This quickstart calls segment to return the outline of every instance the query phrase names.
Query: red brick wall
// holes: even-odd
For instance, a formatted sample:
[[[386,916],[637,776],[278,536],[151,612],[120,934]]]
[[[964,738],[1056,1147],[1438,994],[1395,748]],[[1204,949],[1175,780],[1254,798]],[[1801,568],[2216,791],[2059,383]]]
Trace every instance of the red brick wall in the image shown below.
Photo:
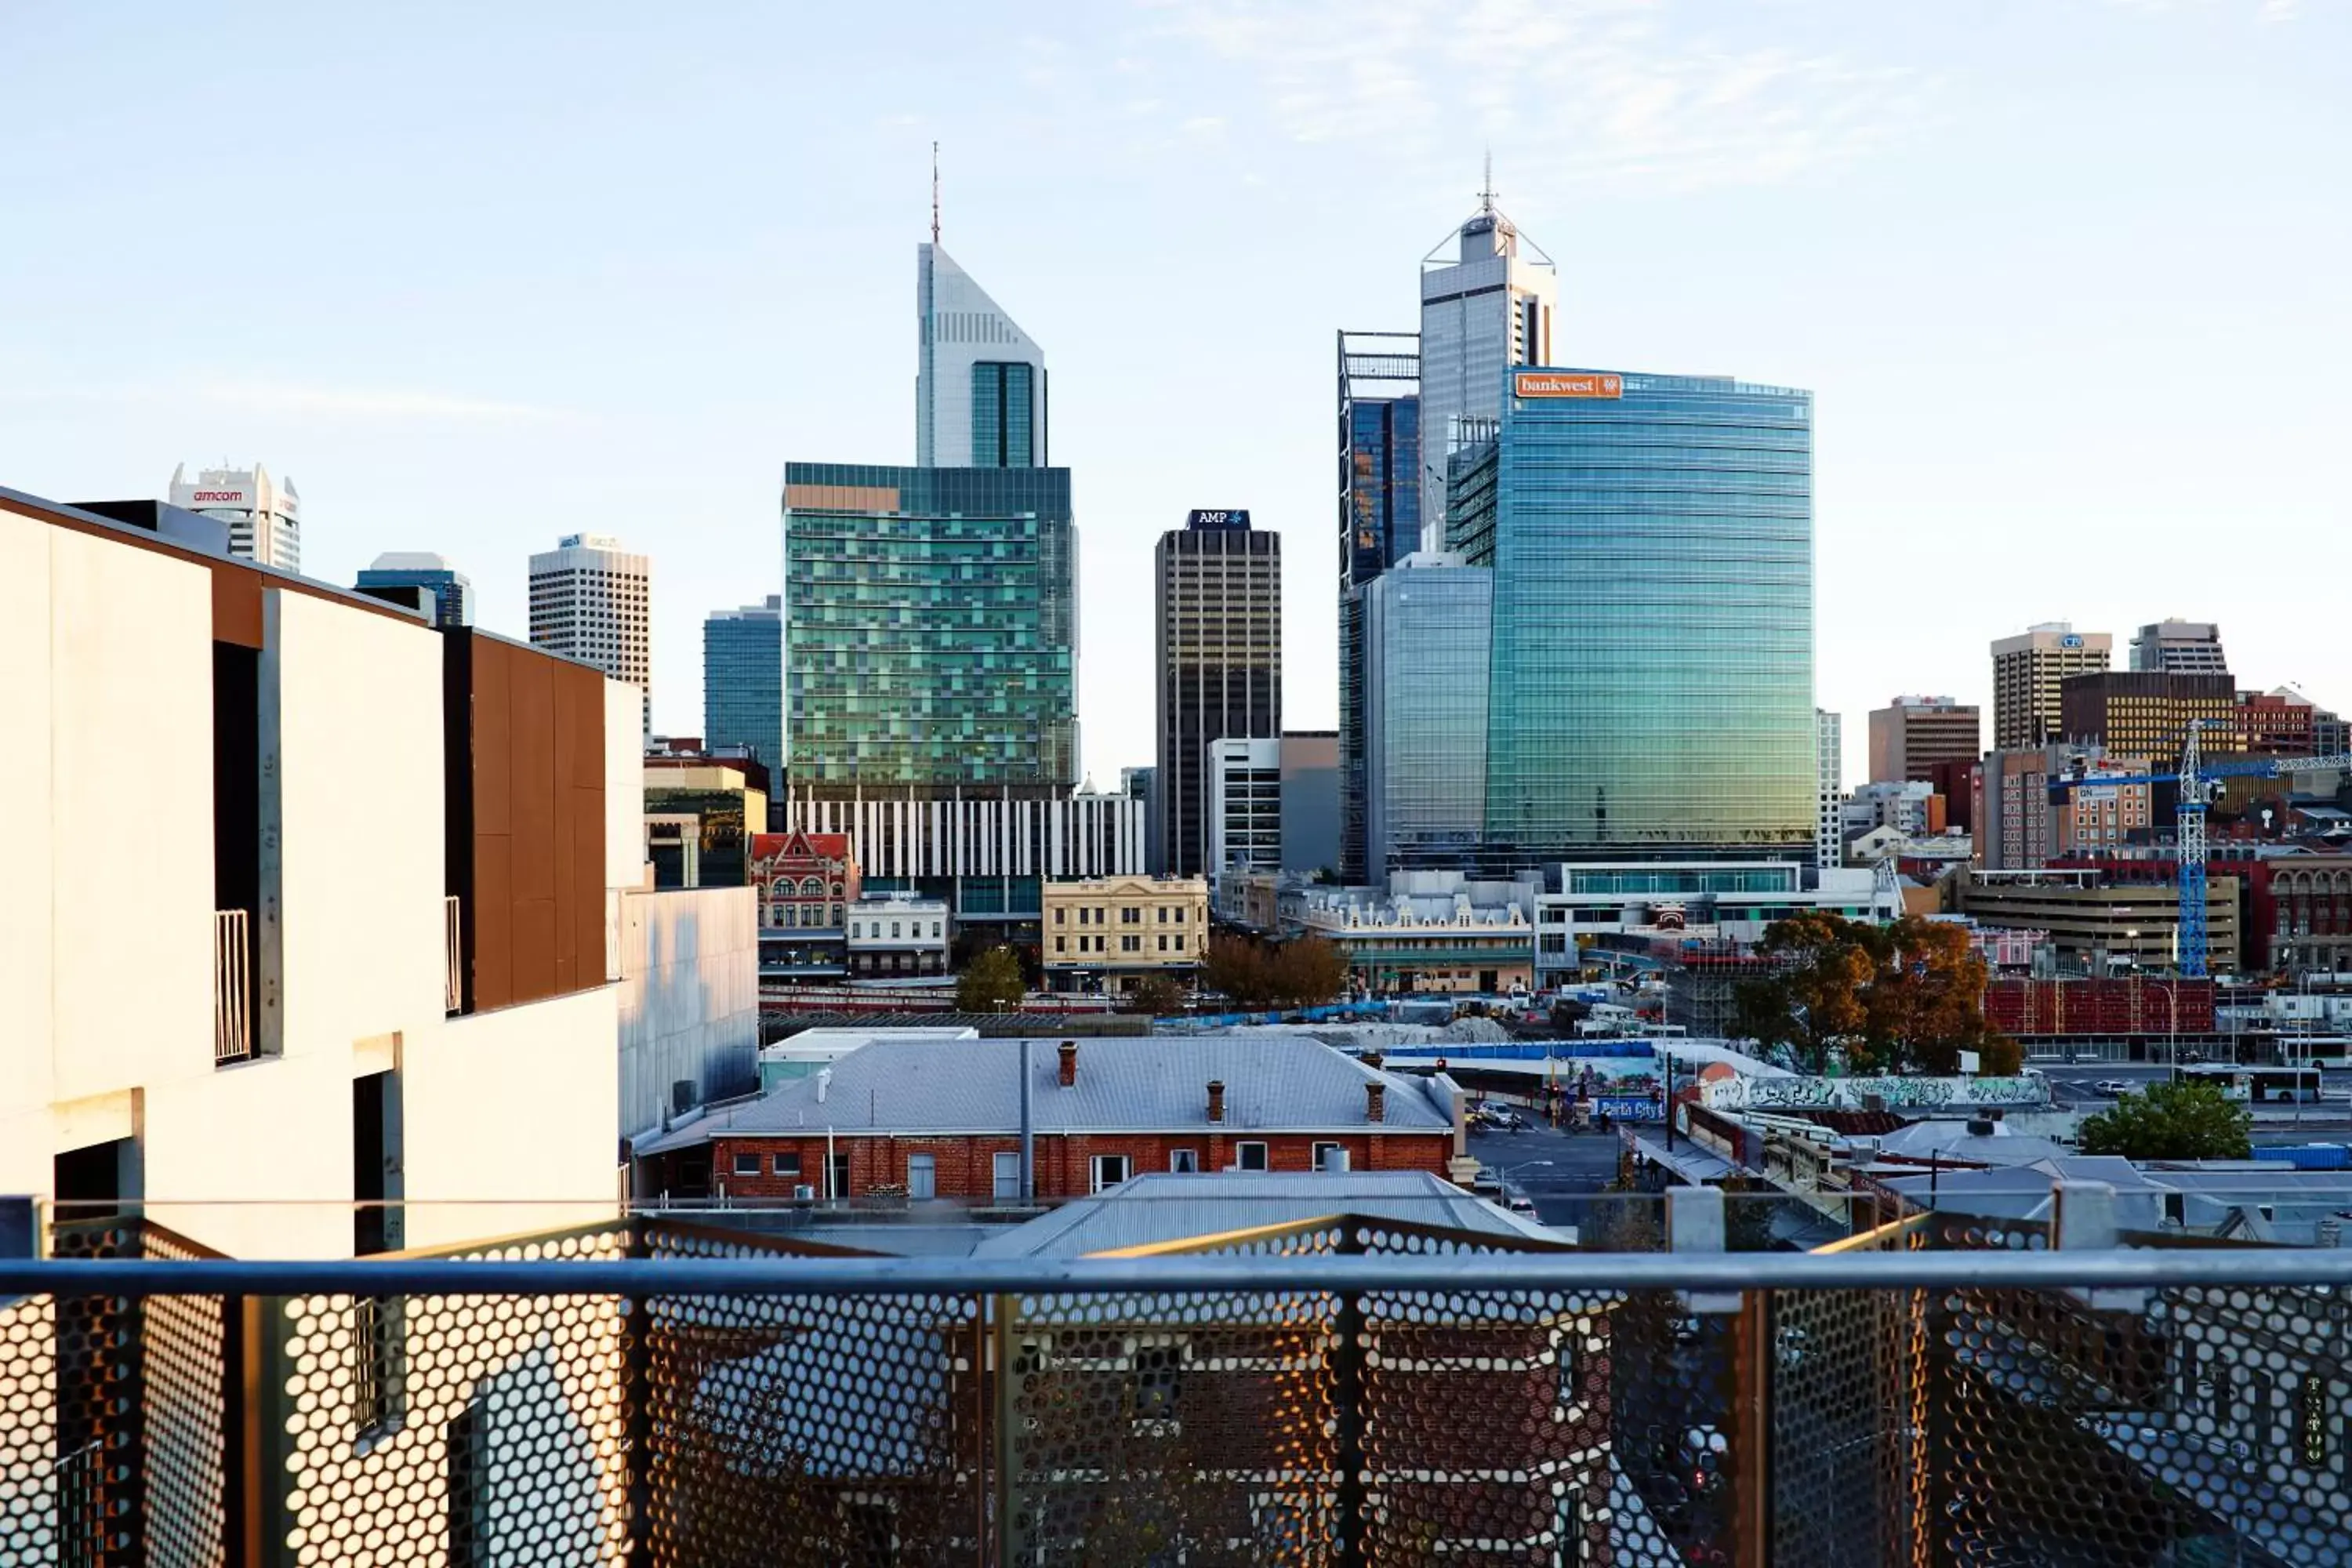
[[[1323,1136],[1222,1129],[1184,1135],[1129,1133],[1041,1134],[1035,1140],[1037,1196],[1051,1199],[1082,1196],[1090,1193],[1092,1156],[1127,1154],[1135,1174],[1168,1171],[1172,1150],[1192,1149],[1202,1172],[1222,1171],[1234,1162],[1239,1142],[1265,1142],[1270,1171],[1309,1172],[1314,1143],[1330,1142],[1347,1148],[1351,1170],[1419,1170],[1444,1176],[1453,1146],[1450,1131],[1352,1132]],[[992,1196],[992,1156],[999,1152],[1018,1152],[1017,1134],[936,1137],[857,1135],[836,1134],[834,1148],[850,1160],[850,1191],[845,1195],[858,1196],[883,1184],[905,1184],[908,1154],[930,1153],[934,1160],[938,1197],[986,1201]],[[734,1196],[790,1199],[797,1184],[823,1190],[826,1139],[819,1134],[716,1139],[712,1145],[712,1178]],[[773,1156],[799,1153],[800,1174],[775,1175]],[[758,1154],[761,1173],[757,1177],[735,1174],[737,1154]]]

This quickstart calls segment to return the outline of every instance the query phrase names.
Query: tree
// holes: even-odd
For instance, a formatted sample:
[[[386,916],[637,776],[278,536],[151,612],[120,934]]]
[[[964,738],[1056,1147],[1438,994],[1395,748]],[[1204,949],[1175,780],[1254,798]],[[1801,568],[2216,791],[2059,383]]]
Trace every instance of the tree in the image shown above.
[[[1334,1001],[1347,989],[1350,972],[1344,954],[1328,940],[1312,935],[1297,938],[1278,947],[1272,960],[1273,989],[1277,1005],[1296,1006],[1319,1005]]]
[[[1170,1016],[1182,1010],[1184,1004],[1184,994],[1181,986],[1171,977],[1161,974],[1151,974],[1142,978],[1130,988],[1127,995],[1128,1010],[1157,1017]]]
[[[1885,927],[1810,911],[1769,925],[1759,952],[1779,962],[1773,973],[1735,988],[1735,1028],[1766,1046],[1786,1046],[1816,1073],[1824,1069],[1833,1049],[1858,1070],[1889,1072],[1909,1069],[1953,1072],[1963,1049],[1979,1053],[1980,1072],[2015,1073],[2021,1059],[2018,1046],[1987,1024],[1981,1009],[1989,972],[1958,927],[1910,915]]]
[[[2078,1147],[2083,1153],[2120,1155],[2135,1161],[2250,1158],[2252,1117],[2248,1108],[2230,1101],[2217,1086],[2186,1081],[2151,1084],[2144,1092],[2124,1094],[2110,1110],[2085,1118],[2078,1131]]]
[[[1011,948],[1001,944],[983,950],[958,977],[956,997],[959,1012],[983,1013],[1018,1008],[1025,998],[1026,989],[1019,960]]]
[[[1243,1008],[1265,1006],[1270,1001],[1272,987],[1271,969],[1262,947],[1254,941],[1230,932],[1213,935],[1202,968],[1202,982]]]

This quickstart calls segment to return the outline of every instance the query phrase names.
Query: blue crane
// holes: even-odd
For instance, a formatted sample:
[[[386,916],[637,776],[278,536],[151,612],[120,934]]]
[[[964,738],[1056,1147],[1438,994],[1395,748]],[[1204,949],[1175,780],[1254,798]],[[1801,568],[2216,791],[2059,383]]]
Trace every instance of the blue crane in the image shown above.
[[[2199,733],[2202,721],[2189,721],[2178,772],[2130,775],[2073,773],[2051,778],[2049,788],[2053,800],[2065,791],[2080,786],[2101,787],[2172,783],[2179,784],[2178,805],[2179,889],[2178,944],[2179,971],[2184,977],[2204,977],[2208,972],[2207,898],[2207,813],[2221,781],[2235,778],[2273,778],[2306,772],[2352,770],[2352,754],[2251,758],[2209,764],[2201,760]]]

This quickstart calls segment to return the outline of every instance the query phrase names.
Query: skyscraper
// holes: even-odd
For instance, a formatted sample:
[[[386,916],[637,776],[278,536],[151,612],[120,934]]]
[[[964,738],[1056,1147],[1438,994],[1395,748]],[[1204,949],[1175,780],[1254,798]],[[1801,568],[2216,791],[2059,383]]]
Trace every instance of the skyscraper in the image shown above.
[[[202,469],[193,480],[186,479],[184,463],[175,467],[167,499],[171,505],[223,521],[229,526],[229,553],[289,572],[300,571],[299,499],[291,481],[274,481],[263,465],[257,463],[248,468],[220,468]]]
[[[708,747],[744,746],[771,772],[771,802],[782,802],[783,753],[782,597],[770,595],[761,605],[709,613],[703,627],[704,711],[703,735]]]
[[[1817,866],[1824,869],[1838,868],[1843,864],[1842,807],[1843,799],[1842,714],[1816,709],[1815,715],[1818,780],[1817,784],[1818,816],[1816,836]]]
[[[1363,619],[1366,861],[1361,882],[1382,887],[1392,869],[1457,868],[1474,859],[1484,839],[1488,677],[1496,574],[1488,568],[1465,566],[1460,555],[1415,552],[1362,590]]]
[[[1278,535],[1253,530],[1245,510],[1196,510],[1188,514],[1185,528],[1164,532],[1155,551],[1158,750],[1155,777],[1161,794],[1166,870],[1176,877],[1202,875],[1209,856],[1208,746],[1220,739],[1278,738],[1281,731],[1281,575]]]
[[[795,462],[787,464],[783,501],[783,762],[793,785],[1046,786],[1066,790],[1076,780],[1074,531],[1066,468],[908,468]]]
[[[1961,704],[1948,697],[1905,695],[1893,698],[1888,706],[1869,713],[1869,782],[1932,781],[1937,763],[1974,761],[1982,750],[1979,709],[1971,704]]]
[[[1809,392],[1723,379],[1574,370],[1496,371],[1503,408],[1493,437],[1454,457],[1448,512],[1449,545],[1494,572],[1493,635],[1487,691],[1485,832],[1487,854],[1524,866],[1600,856],[1702,858],[1811,855],[1818,798],[1812,690],[1812,405]]]
[[[1557,298],[1557,269],[1549,258],[1524,241],[1516,226],[1495,206],[1490,177],[1478,211],[1462,224],[1455,237],[1455,256],[1447,260],[1444,245],[1423,260],[1421,279],[1420,402],[1423,548],[1446,549],[1447,464],[1450,453],[1501,415],[1507,368],[1550,363],[1551,319]]]
[[[1338,424],[1339,448],[1339,805],[1338,868],[1345,882],[1360,885],[1366,875],[1366,768],[1363,708],[1365,682],[1361,640],[1362,593],[1390,567],[1420,547],[1422,510],[1418,334],[1341,331],[1339,335]]]
[[[2216,624],[2168,620],[2140,626],[2129,647],[2130,671],[2196,675],[2229,674],[2225,655]]]
[[[1991,645],[1994,683],[1994,750],[2031,749],[2064,738],[2060,689],[2063,680],[2076,675],[2106,671],[2109,667],[2112,639],[2107,633],[2076,633],[2068,622],[2039,623],[2018,636],[1997,639]]]
[[[430,552],[393,552],[380,554],[372,564],[358,574],[353,587],[363,594],[384,589],[423,589],[434,595],[434,623],[448,628],[473,625],[472,591],[469,580],[445,557]]]
[[[1047,462],[1047,382],[1042,350],[936,242],[919,246],[919,363],[917,391],[917,466],[920,468],[1043,468]]]
[[[614,679],[637,686],[645,695],[642,732],[650,734],[649,622],[649,562],[647,556],[624,552],[617,538],[577,533],[561,538],[556,550],[533,554],[530,560],[530,632],[531,643],[589,664]]]

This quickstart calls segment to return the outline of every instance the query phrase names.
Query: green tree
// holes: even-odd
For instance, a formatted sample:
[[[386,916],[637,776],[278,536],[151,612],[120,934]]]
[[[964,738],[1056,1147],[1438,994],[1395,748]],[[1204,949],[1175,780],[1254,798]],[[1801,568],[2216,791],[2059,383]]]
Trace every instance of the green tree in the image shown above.
[[[958,1010],[971,1014],[1017,1009],[1025,998],[1026,987],[1018,958],[1012,949],[999,943],[982,952],[958,977],[956,997]]]
[[[1138,981],[1127,994],[1127,1010],[1157,1017],[1171,1016],[1181,1011],[1184,1005],[1184,994],[1181,987],[1170,976],[1151,973]]]
[[[2228,1100],[2217,1086],[2188,1081],[2151,1084],[2144,1092],[2124,1094],[2110,1110],[2085,1118],[2078,1131],[2078,1147],[2083,1153],[2119,1155],[2133,1160],[2246,1159],[2251,1155],[2251,1110]]]

